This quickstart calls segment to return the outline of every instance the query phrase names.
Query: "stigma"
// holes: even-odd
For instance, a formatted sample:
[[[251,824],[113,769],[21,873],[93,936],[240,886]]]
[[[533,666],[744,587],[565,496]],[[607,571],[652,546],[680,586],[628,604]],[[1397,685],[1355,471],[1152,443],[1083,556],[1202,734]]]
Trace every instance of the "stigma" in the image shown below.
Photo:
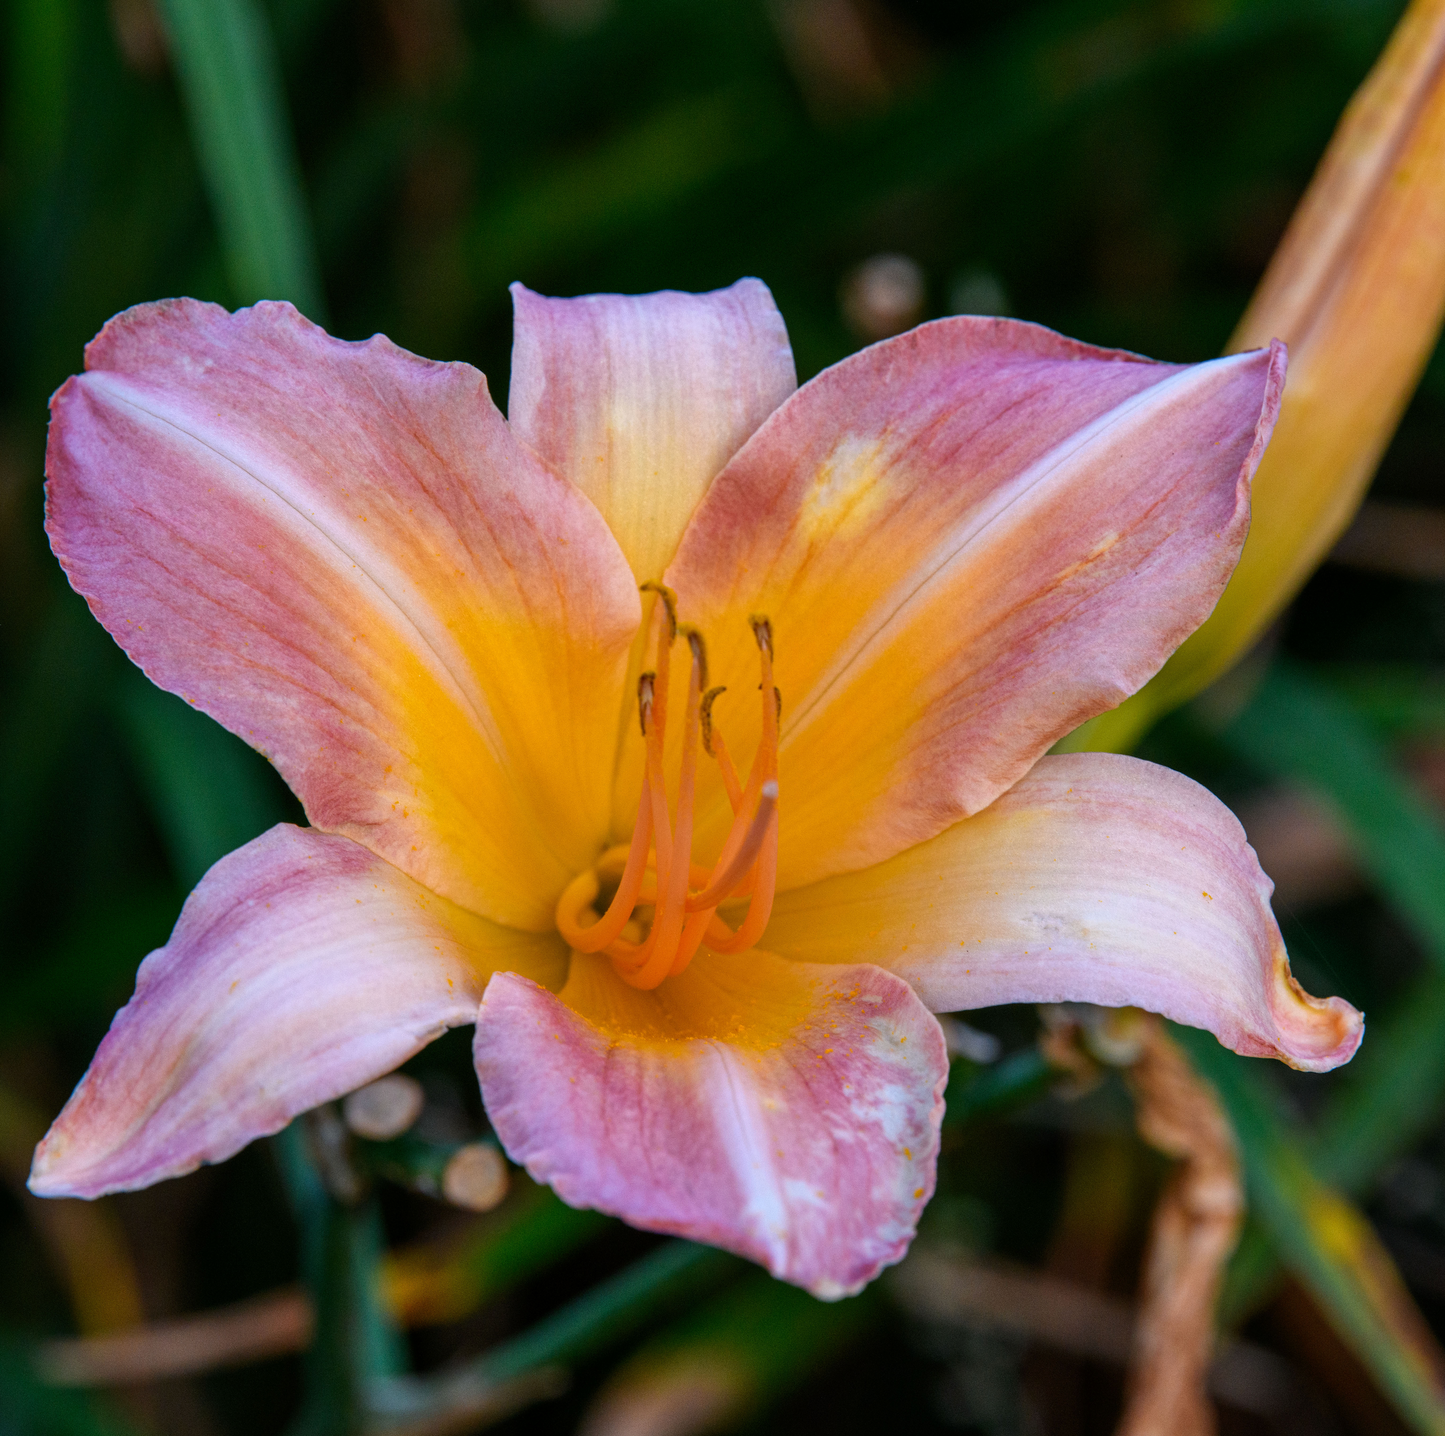
[[[746,781],[741,780],[712,711],[723,687],[709,688],[706,648],[701,632],[678,624],[675,595],[661,584],[649,583],[642,587],[657,594],[653,639],[654,667],[639,676],[638,715],[645,755],[644,776],[631,842],[608,850],[565,888],[556,906],[557,930],[575,951],[605,954],[622,980],[644,991],[683,971],[703,945],[715,952],[740,953],[756,945],[770,918],[776,883],[778,844],[778,728],[781,700],[773,679],[773,636],[770,620],[758,615],[750,619],[760,663],[761,737]],[[692,848],[699,756],[715,761],[733,813],[732,826],[711,868],[692,862]],[[685,640],[690,664],[675,801],[670,803],[664,765],[672,652],[679,637]],[[747,897],[749,908],[735,930],[717,914],[722,903]],[[615,891],[600,918],[593,907],[605,884],[616,883]]]

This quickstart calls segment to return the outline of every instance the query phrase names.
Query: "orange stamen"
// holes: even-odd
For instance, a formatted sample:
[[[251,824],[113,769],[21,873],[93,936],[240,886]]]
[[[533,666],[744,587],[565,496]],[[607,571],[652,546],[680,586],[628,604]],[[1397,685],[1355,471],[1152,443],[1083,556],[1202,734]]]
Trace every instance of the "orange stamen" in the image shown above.
[[[720,952],[742,952],[759,941],[770,916],[776,881],[778,838],[778,697],[772,679],[772,628],[765,618],[750,619],[760,654],[763,706],[760,740],[745,784],[741,783],[721,735],[712,723],[712,704],[723,688],[707,689],[707,655],[700,633],[677,626],[674,595],[659,583],[642,585],[659,596],[655,633],[656,669],[639,678],[639,716],[645,747],[645,769],[631,842],[606,849],[593,866],[567,886],[556,906],[557,929],[575,951],[607,955],[621,979],[642,991],[655,988],[669,975],[683,972],[704,943]],[[717,760],[734,819],[715,863],[710,868],[691,860],[699,744]],[[679,633],[687,637],[691,655],[675,811],[670,811],[664,769],[670,649]],[[731,898],[748,898],[748,912],[736,933],[715,914],[719,904]],[[604,882],[616,875],[617,888],[602,917],[586,922]]]
[[[646,990],[656,987],[672,970],[685,923],[695,796],[701,688],[706,672],[705,653],[700,635],[692,631],[688,635],[693,660],[689,680],[675,833],[666,877],[661,868],[663,844],[658,840],[659,873],[658,878],[659,903],[638,969],[618,968],[619,974],[629,985]]]
[[[753,947],[761,937],[768,923],[775,894],[777,866],[778,826],[775,815],[769,826],[758,861],[758,876],[746,918],[738,930],[729,936],[714,936],[710,928],[708,936],[709,947],[721,953],[738,953]],[[719,918],[718,926],[724,926]]]
[[[660,582],[648,581],[639,586],[641,590],[655,593],[660,601],[656,607],[656,640],[657,658],[655,708],[658,731],[665,739],[670,683],[670,651],[678,630],[675,592]]]
[[[717,761],[730,804],[735,815],[741,810],[743,796],[742,788],[721,732],[714,728],[712,717],[712,707],[717,697],[727,690],[720,686],[708,690],[703,696],[701,709],[702,739],[704,750]]]
[[[762,784],[758,806],[741,843],[725,866],[720,863],[716,874],[703,890],[688,899],[687,910],[691,913],[718,906],[747,876],[759,854],[776,812],[778,789],[776,780],[770,779]]]
[[[558,903],[556,919],[559,932],[575,951],[598,953],[620,936],[638,902],[647,865],[653,822],[649,781],[645,778],[632,840],[616,893],[600,920],[588,927],[581,927],[577,919],[596,897],[600,887],[597,868],[589,870],[568,886]]]
[[[710,922],[707,933],[708,944],[715,952],[730,953],[744,952],[760,939],[770,917],[776,884],[778,829],[776,810],[779,695],[773,682],[771,625],[765,617],[750,619],[759,650],[762,673],[762,734],[749,782],[749,792],[757,785],[759,797],[757,812],[746,836],[750,838],[761,827],[753,890],[747,915],[739,930],[733,933],[719,917]],[[772,796],[771,810],[761,823],[763,799],[770,787]],[[731,855],[727,861],[729,871],[732,865]]]
[[[759,940],[770,918],[776,880],[777,852],[777,725],[781,705],[771,672],[772,641],[770,625],[766,619],[753,619],[753,628],[760,652],[763,683],[762,737],[749,779],[748,797],[757,792],[757,811],[743,830],[740,811],[714,871],[717,877],[687,905],[693,912],[672,973],[682,972],[704,938],[715,951],[733,953],[745,951]],[[715,913],[715,905],[738,886],[736,875],[747,875],[750,867],[752,894],[747,918],[735,934]],[[744,850],[752,848],[757,860],[744,859]]]
[[[696,913],[688,915],[678,946],[678,951],[668,975],[675,976],[683,972],[692,960],[707,934],[714,914],[710,910],[705,913]]]
[[[778,705],[775,688],[771,685],[771,637],[767,619],[753,621],[762,657],[764,687],[773,689],[774,702],[764,702],[761,740],[750,772],[747,786],[735,808],[734,821],[720,853],[714,871],[728,867],[747,838],[752,823],[746,815],[754,811],[761,798],[762,785],[770,778],[776,778]],[[758,636],[760,624],[766,637]]]
[[[645,706],[644,721],[647,762],[644,785],[644,796],[650,803],[656,851],[657,888],[662,894],[668,891],[670,877],[670,862],[673,846],[672,830],[667,807],[663,763],[663,731],[657,720],[658,710],[655,700],[656,682],[648,688],[650,700]],[[653,949],[657,925],[655,919],[652,933],[639,945],[619,937],[603,949],[614,961],[614,966],[620,975],[627,976],[624,969],[629,966],[635,969],[645,966]],[[653,680],[653,675],[644,673],[643,681]]]

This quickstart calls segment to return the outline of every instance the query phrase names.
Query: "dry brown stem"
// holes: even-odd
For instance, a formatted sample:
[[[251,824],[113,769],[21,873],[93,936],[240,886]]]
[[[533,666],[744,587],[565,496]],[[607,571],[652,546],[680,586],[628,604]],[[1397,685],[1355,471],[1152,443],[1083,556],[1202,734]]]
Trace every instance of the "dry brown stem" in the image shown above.
[[[1214,1312],[1224,1265],[1236,1245],[1245,1205],[1233,1132],[1211,1088],[1194,1071],[1183,1053],[1156,1019],[1149,1024],[1142,1052],[1129,1071],[1139,1133],[1149,1144],[1179,1160],[1156,1207],[1145,1266],[1126,1406],[1117,1436],[1213,1436],[1214,1412],[1206,1394],[1206,1378],[1214,1347]]]
[[[122,1385],[219,1369],[304,1349],[309,1344],[313,1322],[311,1304],[300,1288],[286,1288],[206,1313],[150,1323],[125,1332],[84,1338],[57,1338],[40,1344],[36,1365],[46,1381],[63,1386]]]
[[[1112,1364],[1126,1364],[1136,1347],[1137,1313],[1127,1301],[1064,1279],[1000,1260],[917,1244],[902,1264],[886,1279],[897,1302],[917,1320],[945,1326],[963,1325],[1011,1333],[1064,1352]],[[1208,1372],[1209,1388],[1217,1398],[1238,1409],[1271,1418],[1288,1409],[1297,1417],[1294,1381],[1287,1365],[1274,1353],[1246,1342],[1232,1341],[1222,1346]]]

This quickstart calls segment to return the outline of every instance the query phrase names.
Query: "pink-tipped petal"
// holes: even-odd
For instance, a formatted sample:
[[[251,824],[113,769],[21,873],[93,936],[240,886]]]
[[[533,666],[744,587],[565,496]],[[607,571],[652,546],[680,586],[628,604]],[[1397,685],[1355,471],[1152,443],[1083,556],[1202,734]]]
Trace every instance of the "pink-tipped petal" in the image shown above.
[[[594,508],[512,436],[474,368],[421,360],[379,337],[358,344],[335,341],[283,303],[233,313],[189,300],[142,305],[113,319],[86,351],[87,370],[55,395],[48,459],[47,531],[71,581],[115,638],[154,680],[200,707],[268,755],[301,798],[314,825],[352,837],[435,891],[499,921],[541,930],[559,890],[605,841],[617,713],[595,695],[619,688],[641,606],[625,562]]]
[[[875,962],[907,979],[934,1012],[1017,1002],[1086,1001],[1108,1006],[1139,1006],[1208,1031],[1241,1054],[1276,1057],[1301,1070],[1326,1071],[1351,1059],[1363,1035],[1363,1016],[1341,998],[1312,998],[1295,982],[1269,900],[1272,889],[1233,814],[1202,786],[1165,768],[1114,754],[1045,757],[1025,778],[989,808],[887,863],[779,896],[766,937],[770,948],[803,961]]]
[[[572,971],[560,997],[517,975],[497,974],[486,989],[476,1032],[476,1060],[488,1114],[508,1153],[573,1206],[598,1208],[648,1230],[672,1232],[741,1253],[825,1300],[849,1295],[903,1255],[934,1184],[947,1056],[939,1026],[905,984],[876,968],[793,965],[756,950],[735,959],[704,953],[684,972],[645,994],[624,986],[603,959],[574,955]]]
[[[300,1112],[352,1090],[392,1069],[451,1026],[472,1022],[489,975],[501,965],[557,982],[565,969],[565,951],[556,937],[527,935],[496,926],[437,897],[350,839],[282,824],[216,863],[189,898],[168,944],[142,962],[133,1000],[118,1014],[88,1071],[36,1152],[29,1186],[39,1195],[89,1197],[142,1187],[227,1158],[256,1137],[275,1132]]]
[[[770,413],[797,388],[787,329],[764,283],[744,278],[727,289],[701,294],[667,291],[643,295],[590,295],[573,299],[546,298],[514,283],[514,336],[508,418],[515,432],[593,500],[616,536],[639,581],[660,578],[698,501],[713,478]]]
[[[1276,414],[1285,358],[1278,348],[1187,367],[1092,349],[1018,321],[960,318],[939,321],[864,351],[807,383],[749,441],[707,492],[667,573],[685,618],[707,632],[714,683],[730,685],[715,711],[733,749],[749,752],[758,726],[757,707],[734,698],[757,680],[748,614],[771,617],[783,717],[781,759],[786,804],[778,882],[783,889],[886,859],[993,801],[1065,732],[1137,689],[1215,605],[1247,532],[1249,483]],[[701,841],[714,841],[730,817],[716,789],[701,812]]]

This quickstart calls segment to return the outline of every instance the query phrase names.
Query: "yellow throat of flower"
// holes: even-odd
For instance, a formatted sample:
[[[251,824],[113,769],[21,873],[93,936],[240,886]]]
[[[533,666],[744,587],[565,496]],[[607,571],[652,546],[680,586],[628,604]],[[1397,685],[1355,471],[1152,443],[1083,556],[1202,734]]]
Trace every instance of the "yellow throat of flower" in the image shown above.
[[[770,620],[756,616],[750,620],[761,659],[762,733],[746,785],[742,785],[711,711],[721,688],[708,688],[706,649],[700,632],[677,625],[675,596],[661,584],[643,584],[661,597],[656,609],[655,670],[642,673],[638,688],[639,717],[646,750],[645,773],[631,843],[610,848],[566,887],[555,908],[558,931],[575,951],[606,954],[621,979],[639,989],[654,989],[668,976],[683,972],[704,941],[713,952],[742,952],[758,942],[770,916],[776,881],[778,842],[778,724],[781,702],[772,674],[773,644]],[[713,868],[693,863],[691,855],[699,745],[717,764],[735,817]],[[680,633],[687,639],[691,659],[675,812],[670,814],[663,764],[672,645]],[[748,896],[747,916],[735,932],[716,913],[721,902]],[[616,882],[616,892],[599,920],[592,908],[605,883]],[[644,937],[634,920],[635,912],[651,908],[651,926]]]

